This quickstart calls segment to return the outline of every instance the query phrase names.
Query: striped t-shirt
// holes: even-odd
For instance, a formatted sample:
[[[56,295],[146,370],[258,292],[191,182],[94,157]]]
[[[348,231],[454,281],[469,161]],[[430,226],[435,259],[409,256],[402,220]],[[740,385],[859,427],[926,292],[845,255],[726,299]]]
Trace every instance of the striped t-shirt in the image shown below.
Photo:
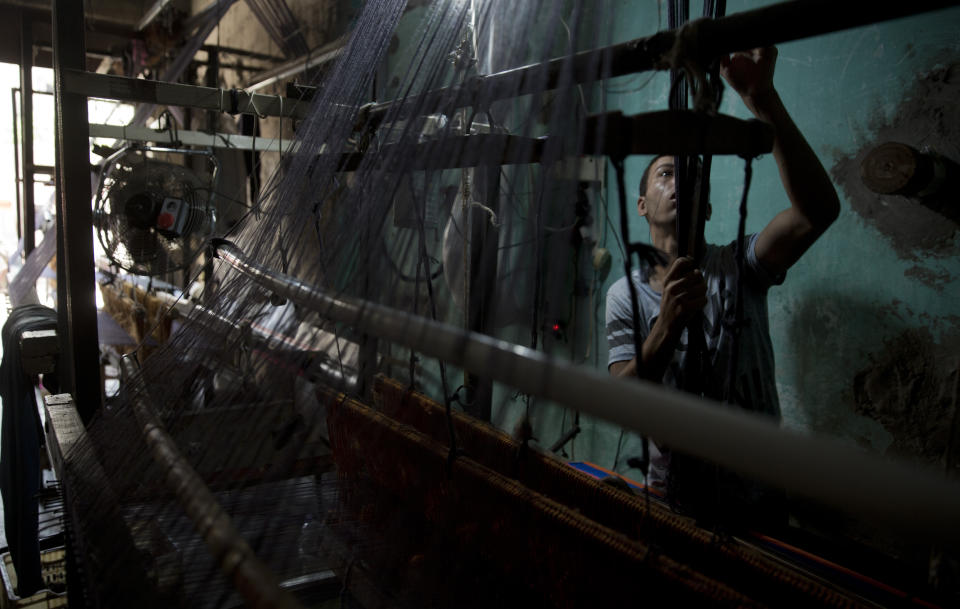
[[[749,410],[765,413],[779,419],[780,409],[775,380],[774,356],[769,333],[767,294],[769,287],[782,283],[784,275],[776,276],[766,271],[757,259],[755,250],[757,235],[751,235],[747,239],[743,296],[743,318],[745,322],[741,333],[734,402]],[[727,382],[729,353],[736,292],[736,272],[735,241],[725,246],[708,245],[701,266],[707,286],[707,303],[702,314],[706,346],[707,387],[712,388],[719,396]],[[608,365],[632,359],[635,353],[630,295],[627,282],[624,276],[614,283],[607,292],[606,327],[609,352]],[[659,314],[661,295],[649,286],[650,267],[643,266],[632,273],[638,301],[640,344],[648,336]],[[650,444],[650,485],[662,487],[665,483],[670,455],[656,447],[656,438]],[[618,471],[638,475],[625,463],[632,457],[640,457],[642,451],[639,434],[625,434],[619,453],[621,457],[615,466]],[[684,330],[673,358],[662,379],[663,385],[675,387],[687,349],[687,330]]]

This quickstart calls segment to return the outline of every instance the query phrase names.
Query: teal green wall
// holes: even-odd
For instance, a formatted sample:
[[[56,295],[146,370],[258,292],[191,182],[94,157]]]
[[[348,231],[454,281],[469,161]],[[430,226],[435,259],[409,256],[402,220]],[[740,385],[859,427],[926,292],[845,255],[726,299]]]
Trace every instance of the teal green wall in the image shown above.
[[[843,209],[837,222],[789,273],[785,284],[770,291],[770,318],[784,422],[787,427],[838,436],[878,452],[898,452],[933,464],[941,460],[950,436],[960,355],[960,289],[960,242],[955,223],[902,197],[875,198],[860,187],[856,160],[863,151],[894,136],[916,147],[931,144],[941,153],[960,161],[959,140],[946,138],[957,123],[957,99],[929,78],[918,88],[917,79],[934,70],[946,70],[941,81],[960,81],[960,72],[947,69],[960,59],[960,7],[925,15],[780,45],[775,83],[789,111],[836,182]],[[667,108],[667,75],[662,73],[619,78],[586,90],[592,112],[619,110],[629,114]],[[714,215],[706,230],[708,241],[725,244],[735,237],[744,161],[736,158],[715,158],[711,187]],[[666,8],[661,2],[598,2],[612,11],[610,43],[641,37],[666,28]],[[771,154],[756,160],[749,200],[748,232],[758,231],[787,204]],[[612,467],[620,430],[613,425],[584,418],[584,431],[568,451],[568,456]],[[593,322],[601,337],[599,351],[593,350],[587,364],[606,369],[602,298],[608,286],[622,274],[622,261],[611,231],[604,244],[614,256],[611,274],[594,289],[600,304]],[[570,413],[541,403],[534,413],[534,434],[548,445],[570,426]],[[499,387],[493,420],[511,430],[523,412],[522,401]],[[414,37],[423,8],[409,11],[398,34],[399,51],[388,60],[387,78]],[[633,193],[649,157],[631,157],[626,162],[628,193]],[[612,226],[618,226],[614,173],[609,170],[603,192]],[[750,116],[734,92],[727,90],[721,112],[744,118]],[[646,240],[647,225],[631,212],[631,238]],[[729,1],[728,15],[772,2]],[[500,337],[526,342],[524,331],[508,327]],[[885,209],[911,217],[913,225],[900,227]],[[547,347],[558,357],[570,357],[564,344]],[[921,235],[939,234],[934,244]]]

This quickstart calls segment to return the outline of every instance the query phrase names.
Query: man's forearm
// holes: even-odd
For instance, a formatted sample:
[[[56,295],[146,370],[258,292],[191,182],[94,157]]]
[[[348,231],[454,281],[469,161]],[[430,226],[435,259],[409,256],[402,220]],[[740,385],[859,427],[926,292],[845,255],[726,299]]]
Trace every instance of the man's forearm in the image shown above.
[[[664,329],[659,323],[655,323],[649,335],[643,343],[641,350],[641,367],[638,376],[657,383],[661,382],[664,374],[672,359],[679,340],[679,333]]]
[[[642,343],[640,354],[627,362],[620,362],[612,365],[610,371],[613,376],[621,377],[630,376],[637,376],[653,382],[660,383],[676,349],[678,338],[664,331],[655,324],[650,333]]]
[[[773,125],[776,134],[773,151],[783,185],[793,208],[807,220],[815,231],[822,233],[839,215],[840,203],[830,178],[811,147],[797,127],[787,111],[776,89],[769,89],[753,97],[744,97],[743,101],[756,117]]]

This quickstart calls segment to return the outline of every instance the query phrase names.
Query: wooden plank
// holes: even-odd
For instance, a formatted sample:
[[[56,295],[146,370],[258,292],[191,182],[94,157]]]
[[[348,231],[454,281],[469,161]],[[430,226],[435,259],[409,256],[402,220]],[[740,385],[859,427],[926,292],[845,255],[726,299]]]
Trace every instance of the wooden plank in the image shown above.
[[[69,453],[77,446],[87,441],[85,428],[74,405],[71,394],[57,394],[45,396],[44,401],[46,416],[45,432],[50,459],[59,480],[65,480],[65,455]],[[91,467],[90,475],[104,483],[107,479],[105,474],[101,468]]]

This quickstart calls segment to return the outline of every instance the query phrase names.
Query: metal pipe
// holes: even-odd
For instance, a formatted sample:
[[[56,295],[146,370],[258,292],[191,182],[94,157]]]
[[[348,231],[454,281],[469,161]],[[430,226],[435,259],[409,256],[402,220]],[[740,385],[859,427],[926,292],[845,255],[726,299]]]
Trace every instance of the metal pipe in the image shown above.
[[[307,70],[324,64],[337,58],[342,53],[347,41],[345,36],[335,41],[312,51],[307,54],[284,63],[254,76],[249,80],[245,88],[249,91],[254,91],[299,74]]]
[[[324,359],[332,352],[345,352],[358,349],[357,345],[332,333],[312,327],[306,322],[302,322],[295,336],[291,337],[273,332],[268,328],[248,321],[238,323],[200,304],[163,292],[157,292],[153,295],[175,314],[195,319],[223,337],[226,344],[233,344],[247,337],[256,345],[265,349],[288,349],[299,352],[307,351],[322,356],[314,360],[309,371],[309,380],[325,383],[347,393],[354,393],[358,385],[357,372],[354,365]],[[306,327],[305,337],[301,335]]]
[[[555,453],[562,449],[566,444],[578,435],[581,431],[581,427],[575,423],[573,427],[566,432],[549,448],[549,452]]]
[[[54,51],[56,151],[57,155],[57,284],[59,321],[58,332],[63,342],[59,371],[61,387],[74,395],[81,416],[86,423],[99,410],[102,398],[102,389],[96,309],[91,196],[87,103],[86,98],[65,86],[66,72],[82,70],[85,62],[83,28],[77,25],[84,23],[83,1],[73,0],[53,0],[53,35]]]
[[[576,84],[651,70],[672,68],[663,57],[673,50],[680,39],[697,43],[677,51],[694,53],[702,65],[709,65],[714,58],[733,52],[830,33],[955,6],[955,0],[918,0],[911,2],[896,0],[852,0],[845,2],[826,0],[793,0],[716,19],[702,19],[689,24],[687,29],[666,30],[650,36],[543,62],[471,79],[460,85],[428,91],[404,101],[395,100],[374,105],[368,114],[372,124],[379,122],[390,108],[402,103],[401,115],[412,108],[427,114],[449,106],[456,107],[470,105],[479,99],[485,102],[528,94],[557,87],[561,81]]]
[[[206,44],[201,47],[201,50],[209,54],[212,52],[223,54],[237,55],[243,57],[261,61],[265,61],[273,63],[278,63],[284,61],[283,57],[253,51],[229,46],[219,45],[212,45]]]
[[[21,13],[20,85],[21,95],[21,154],[23,178],[22,183],[23,187],[22,208],[19,214],[21,236],[23,240],[23,253],[26,258],[35,247],[35,216],[33,152],[33,116],[32,81],[33,49],[32,22],[22,10]]]
[[[54,92],[48,91],[37,90],[33,90],[32,95],[43,95],[54,96]],[[21,90],[18,86],[12,89],[18,96]],[[41,47],[36,47],[39,48]]]
[[[99,51],[87,49],[85,52],[87,58],[99,60],[109,59],[114,60],[122,60],[122,55],[118,55],[107,51]],[[42,52],[52,53],[52,46],[45,44],[37,44],[35,47],[36,50]],[[38,56],[42,54],[39,52]]]
[[[139,32],[145,29],[160,13],[171,0],[156,0],[152,6],[147,11],[138,23],[136,27],[136,31]]]
[[[251,261],[233,244],[224,240],[213,241],[218,257],[262,286],[328,318],[433,357],[437,357],[530,394],[537,394],[570,408],[642,432],[682,452],[710,460],[721,465],[854,514],[870,514],[919,535],[960,543],[960,485],[932,472],[883,459],[835,439],[808,436],[782,428],[770,418],[734,409],[636,379],[614,379],[598,371],[551,358],[543,353],[359,299],[333,295]]]
[[[176,139],[183,145],[244,150],[255,150],[259,152],[288,152],[296,148],[296,140],[284,139],[282,143],[276,138],[253,137],[226,133],[212,133],[178,130]],[[89,124],[89,136],[119,140],[161,143],[167,143],[170,138],[170,132],[157,130],[147,127]]]
[[[11,104],[13,147],[14,170],[16,198],[16,223],[17,235],[18,241],[22,236],[22,209],[21,205],[22,201],[20,188],[23,182],[20,172],[20,164],[19,160],[21,151],[18,148],[19,133],[18,125],[17,104],[18,98],[17,89],[11,88]]]
[[[117,6],[122,6],[129,3],[120,3],[116,5],[100,2],[92,2],[85,15],[84,24],[92,32],[103,33],[128,39],[131,35],[130,15],[122,10],[117,10]],[[38,0],[3,0],[3,6],[17,7],[31,12],[38,21],[48,23],[51,16],[51,2],[42,2]]]
[[[308,104],[274,95],[261,95],[237,89],[233,90],[138,79],[87,72],[81,69],[64,69],[62,78],[65,89],[73,94],[113,100],[164,105],[192,107],[223,112],[255,114],[262,116],[281,116],[299,119],[305,118],[309,108]]]
[[[270,568],[258,558],[239,532],[207,486],[180,451],[148,403],[148,396],[141,394],[131,399],[131,406],[139,424],[147,447],[151,450],[154,461],[166,470],[167,483],[206,544],[210,553],[244,599],[251,607],[300,609],[301,605],[289,592],[280,588],[279,580]],[[121,363],[127,379],[134,379],[140,373],[131,356],[125,356]]]
[[[769,124],[755,119],[743,120],[723,115],[710,116],[692,111],[671,111],[667,110],[625,117],[619,111],[590,116],[584,121],[581,154],[619,156],[656,153],[673,154],[734,154],[750,157],[770,152],[773,146],[774,134]],[[483,133],[463,136],[448,136],[405,147],[402,155],[395,154],[398,144],[385,144],[377,151],[385,163],[402,162],[405,170],[422,169],[437,169],[550,162],[544,156],[549,147],[547,138],[527,138],[519,136]],[[341,153],[337,162],[338,171],[355,171],[366,158],[364,153]]]
[[[792,41],[874,24],[956,6],[956,0],[915,0],[909,3],[898,0],[850,0],[839,3],[828,0],[794,0],[756,9],[736,13],[714,20],[702,19],[695,22],[699,29],[700,45],[704,52],[714,56]]]

